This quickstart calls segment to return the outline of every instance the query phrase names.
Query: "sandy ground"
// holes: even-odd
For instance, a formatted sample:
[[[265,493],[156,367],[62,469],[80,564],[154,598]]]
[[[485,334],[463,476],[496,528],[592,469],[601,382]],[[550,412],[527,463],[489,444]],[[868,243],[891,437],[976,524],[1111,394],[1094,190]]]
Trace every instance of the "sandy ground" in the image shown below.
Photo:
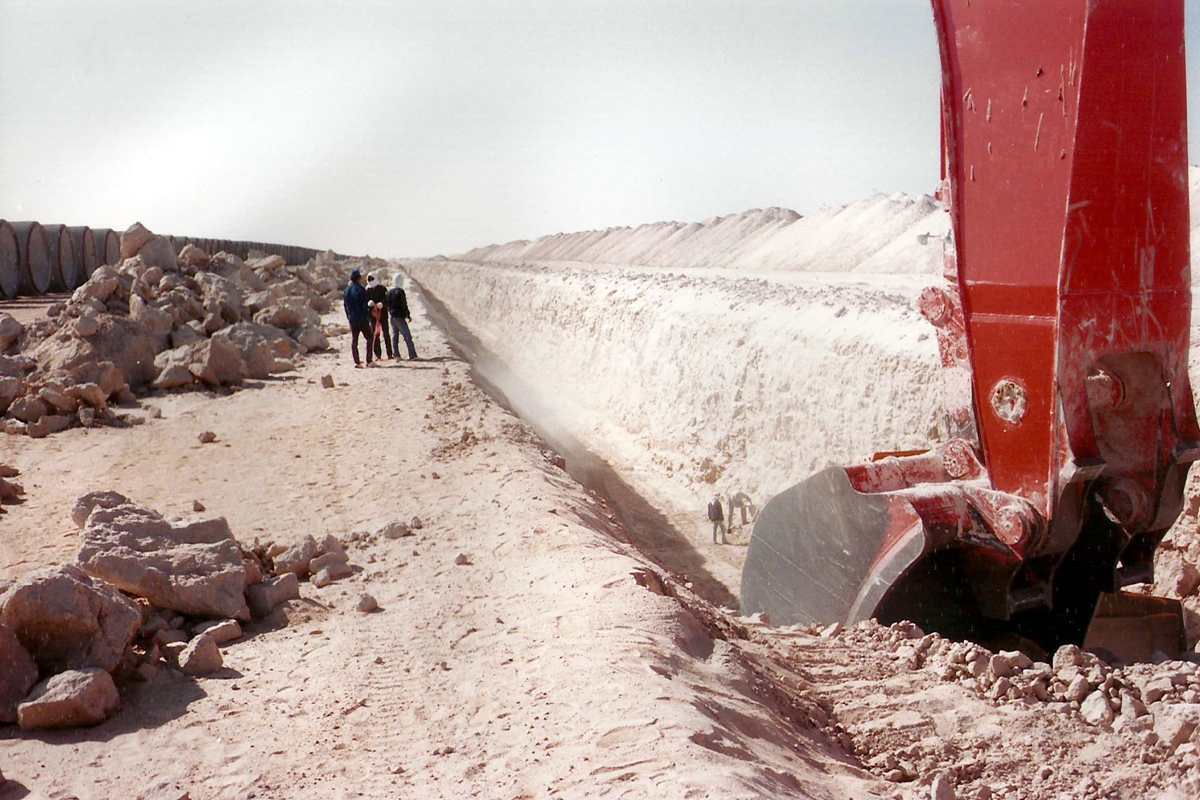
[[[33,567],[72,560],[76,535],[68,513],[74,499],[90,489],[115,489],[168,514],[189,514],[194,499],[228,518],[237,537],[281,540],[376,529],[392,519],[424,521],[417,536],[350,549],[358,574],[319,591],[304,583],[301,598],[225,647],[225,670],[198,681],[168,670],[149,683],[125,686],[119,713],[95,729],[46,734],[0,728],[0,769],[9,780],[0,797],[130,798],[163,781],[174,781],[198,798],[333,797],[852,797],[888,796],[891,788],[855,767],[853,758],[802,719],[808,704],[780,679],[767,678],[752,649],[724,640],[725,618],[676,583],[655,577],[655,566],[633,549],[605,506],[549,462],[527,428],[480,392],[431,327],[419,317],[414,332],[425,360],[354,371],[346,353],[309,356],[300,370],[222,397],[193,393],[146,398],[163,417],[128,429],[74,430],[42,440],[0,439],[0,460],[20,468],[29,499],[0,518],[0,576],[16,576]],[[365,616],[353,608],[363,590],[375,595],[383,610]],[[325,391],[316,379],[330,372],[339,386]],[[200,446],[196,435],[209,428],[218,442]]]

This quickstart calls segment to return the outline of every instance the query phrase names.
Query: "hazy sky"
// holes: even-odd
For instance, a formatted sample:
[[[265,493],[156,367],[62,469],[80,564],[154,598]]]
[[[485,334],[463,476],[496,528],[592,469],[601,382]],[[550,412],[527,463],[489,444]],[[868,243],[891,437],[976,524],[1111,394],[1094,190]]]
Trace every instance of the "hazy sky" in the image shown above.
[[[938,179],[938,58],[928,0],[395,0],[357,3],[232,1],[58,2],[51,0],[0,0],[0,217],[123,228],[136,219],[161,232],[282,242],[379,255],[426,255],[550,233],[672,219],[688,221],[775,204],[804,212],[881,192],[930,192]],[[1189,13],[1189,46],[1196,42],[1196,13]]]

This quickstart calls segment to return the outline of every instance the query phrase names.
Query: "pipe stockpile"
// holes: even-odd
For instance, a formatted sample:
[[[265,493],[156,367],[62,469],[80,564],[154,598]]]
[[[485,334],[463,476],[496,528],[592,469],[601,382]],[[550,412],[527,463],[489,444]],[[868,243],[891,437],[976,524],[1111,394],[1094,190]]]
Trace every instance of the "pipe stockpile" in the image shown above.
[[[79,283],[76,270],[76,258],[73,240],[67,227],[60,224],[52,224],[43,226],[47,239],[51,270],[51,289],[60,292],[74,289]]]
[[[75,248],[77,283],[84,283],[100,263],[95,236],[92,230],[86,226],[74,226],[69,228]]]
[[[111,229],[54,224],[43,226],[36,221],[10,222],[0,219],[0,299],[14,298],[20,295],[40,295],[50,291],[71,291],[85,282],[98,266],[119,264],[121,260],[121,235]],[[288,265],[299,265],[317,256],[317,249],[268,243],[161,235],[177,256],[189,243],[211,256],[223,251],[248,261],[252,252],[283,257]]]
[[[16,234],[11,224],[4,220],[0,219],[0,297],[14,297],[18,291],[21,277],[20,256]]]
[[[51,281],[51,273],[49,245],[45,232],[41,224],[35,221],[22,221],[11,223],[17,238],[19,257],[20,278],[18,291],[22,294],[43,294],[49,289]]]
[[[117,265],[120,261],[120,237],[115,231],[105,228],[93,229],[96,245],[99,265]]]

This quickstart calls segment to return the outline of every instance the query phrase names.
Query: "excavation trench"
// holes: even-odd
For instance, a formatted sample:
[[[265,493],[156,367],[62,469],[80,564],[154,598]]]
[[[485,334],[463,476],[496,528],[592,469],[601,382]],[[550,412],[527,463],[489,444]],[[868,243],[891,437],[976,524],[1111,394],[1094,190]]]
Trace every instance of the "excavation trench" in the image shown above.
[[[484,346],[476,335],[461,323],[438,297],[410,276],[411,283],[421,298],[431,321],[441,330],[452,350],[471,366],[473,379],[489,396],[527,424],[552,449],[564,459],[566,472],[575,480],[604,501],[638,550],[666,569],[692,584],[693,591],[715,604],[736,610],[740,604],[737,596],[705,567],[704,559],[684,534],[674,527],[663,512],[649,502],[626,482],[606,460],[596,454],[571,434],[555,413],[540,400],[541,391],[521,378],[502,360]]]

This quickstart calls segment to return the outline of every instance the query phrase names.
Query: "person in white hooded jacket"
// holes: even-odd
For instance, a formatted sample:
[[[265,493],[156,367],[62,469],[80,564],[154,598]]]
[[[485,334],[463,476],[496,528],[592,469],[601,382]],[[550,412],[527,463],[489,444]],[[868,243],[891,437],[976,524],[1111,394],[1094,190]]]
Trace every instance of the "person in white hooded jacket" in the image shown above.
[[[392,350],[399,357],[399,336],[403,336],[408,352],[409,359],[414,361],[418,358],[407,322],[411,322],[411,315],[407,304],[406,295],[402,287],[403,283],[403,275],[395,274],[392,280],[392,288],[388,290],[386,297],[386,303],[391,322]]]

